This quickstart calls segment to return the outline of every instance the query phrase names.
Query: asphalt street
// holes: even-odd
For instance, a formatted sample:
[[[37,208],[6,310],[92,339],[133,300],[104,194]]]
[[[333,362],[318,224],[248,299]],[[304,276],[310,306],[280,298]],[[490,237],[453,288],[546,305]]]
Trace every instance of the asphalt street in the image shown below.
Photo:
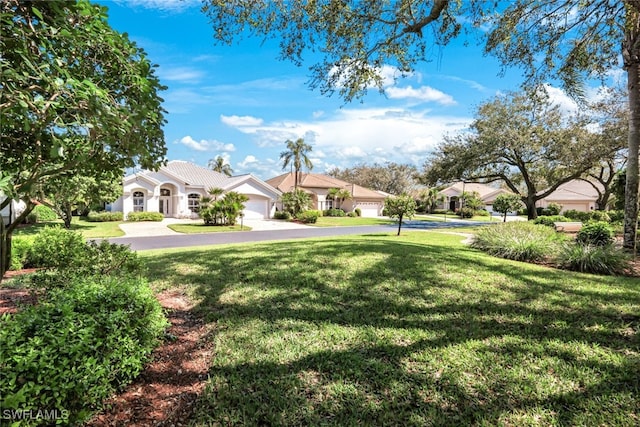
[[[309,227],[302,229],[268,230],[261,231],[231,232],[171,235],[159,236],[109,238],[109,242],[127,245],[133,250],[143,250],[199,246],[268,241],[349,235],[384,234],[397,233],[397,225],[381,225],[376,226],[332,227]],[[403,229],[448,229],[488,224],[484,223],[466,222],[462,223],[458,222],[443,223],[435,222],[411,221],[403,224]]]

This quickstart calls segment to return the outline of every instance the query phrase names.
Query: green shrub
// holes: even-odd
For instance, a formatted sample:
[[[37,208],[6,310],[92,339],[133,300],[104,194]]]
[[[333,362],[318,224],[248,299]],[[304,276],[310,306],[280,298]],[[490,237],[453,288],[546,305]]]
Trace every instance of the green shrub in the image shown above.
[[[167,324],[160,305],[147,284],[135,278],[123,279],[108,277],[76,277],[72,285],[49,293],[48,298],[16,314],[3,316],[0,331],[0,364],[3,373],[0,377],[0,408],[7,409],[33,410],[52,408],[68,412],[70,424],[79,424],[108,397],[139,374],[148,356],[159,341]]]
[[[345,217],[346,215],[345,211],[341,209],[335,209],[331,208],[333,209],[324,210],[322,214],[324,215],[322,216],[335,217]]]
[[[568,243],[563,246],[556,259],[559,268],[575,271],[598,274],[613,275],[624,274],[629,265],[629,258],[627,254],[611,245],[602,246],[590,244]]]
[[[490,216],[490,214],[488,211],[484,209],[479,209],[481,210],[476,210],[474,213],[475,216],[479,216],[486,217]]]
[[[11,253],[10,270],[19,270],[25,267],[29,253],[33,244],[33,237],[13,237],[11,246],[12,248]]]
[[[164,218],[164,214],[157,212],[130,212],[127,216],[127,221],[137,222],[146,221],[162,221]]]
[[[612,210],[606,212],[609,217],[611,222],[623,222],[624,220],[624,210]]]
[[[559,215],[562,209],[562,205],[555,203],[549,203],[549,204],[543,212],[546,211],[550,217],[551,216]]]
[[[362,215],[361,209],[356,207],[354,211],[357,217],[361,217]]]
[[[28,286],[50,289],[64,285],[75,276],[110,275],[122,276],[139,274],[142,269],[142,264],[136,253],[130,250],[128,246],[116,244],[103,240],[98,243],[94,241],[86,242],[80,233],[57,227],[47,227],[33,239],[29,246],[26,257],[23,262],[23,267],[42,267],[52,271],[42,271],[23,279]]]
[[[576,236],[576,241],[584,245],[606,246],[614,242],[614,230],[607,222],[599,221],[595,222],[590,222],[584,225],[578,232]]]
[[[288,220],[291,219],[291,215],[289,212],[285,211],[276,211],[274,214],[273,218],[276,219]]]
[[[585,212],[574,210],[568,210],[564,212],[564,216],[571,219],[571,220],[583,222],[587,222],[590,218],[591,214],[590,212]]]
[[[31,224],[54,221],[58,218],[57,214],[50,208],[44,205],[36,205],[30,213],[28,214],[26,222]]]
[[[26,266],[33,267],[64,268],[75,268],[82,260],[86,251],[86,244],[82,235],[78,232],[64,229],[59,226],[46,226],[34,239],[31,248],[28,254]]]
[[[522,221],[516,221],[482,227],[475,236],[471,246],[495,256],[521,261],[538,261],[543,260],[552,255],[559,249],[559,243],[563,238],[551,228],[544,226]]]
[[[555,228],[554,222],[571,222],[571,219],[568,218],[564,216],[559,215],[555,215],[553,216],[540,216],[533,220],[531,221],[535,224],[541,224],[550,227]]]
[[[611,220],[610,216],[605,212],[603,211],[592,211],[590,214],[590,218],[588,218],[592,221],[601,221],[609,223]]]
[[[475,215],[475,211],[474,209],[465,207],[457,211],[456,214],[462,218],[471,218]]]
[[[349,217],[351,217],[354,218],[359,216],[354,212],[350,212],[346,214]]]
[[[106,222],[119,221],[123,221],[123,212],[91,212],[87,215],[86,220],[90,222]]]
[[[296,214],[296,219],[304,223],[316,223],[319,216],[320,217],[321,216],[319,211],[315,210],[308,210],[302,212],[297,215]]]

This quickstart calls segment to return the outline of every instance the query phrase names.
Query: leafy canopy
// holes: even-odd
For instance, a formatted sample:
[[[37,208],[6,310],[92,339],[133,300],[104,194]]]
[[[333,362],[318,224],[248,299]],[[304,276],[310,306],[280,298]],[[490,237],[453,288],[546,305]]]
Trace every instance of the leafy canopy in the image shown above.
[[[469,181],[502,181],[514,193],[519,195],[527,206],[531,217],[535,218],[535,202],[549,195],[561,185],[582,175],[601,160],[619,149],[624,142],[613,139],[601,144],[594,143],[599,136],[589,130],[590,121],[580,116],[567,117],[561,113],[559,106],[552,103],[545,91],[540,90],[532,94],[513,92],[497,96],[479,107],[470,132],[447,137],[437,148],[430,159],[425,162],[423,180],[428,183],[444,182],[462,179]]]

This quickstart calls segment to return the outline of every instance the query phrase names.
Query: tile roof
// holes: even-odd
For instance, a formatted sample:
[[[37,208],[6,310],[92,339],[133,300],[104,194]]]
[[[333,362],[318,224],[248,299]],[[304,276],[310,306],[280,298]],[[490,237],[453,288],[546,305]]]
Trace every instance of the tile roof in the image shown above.
[[[325,175],[308,173],[302,173],[299,179],[298,186],[306,190],[315,188],[320,189],[338,188],[350,191],[353,197],[360,198],[376,199],[381,200],[385,198],[385,196],[376,191],[354,184]],[[265,182],[284,192],[292,191],[294,187],[294,173],[286,173],[270,179]]]
[[[229,185],[230,178],[225,175],[187,161],[175,160],[169,162],[159,170],[166,171],[175,176],[182,178],[186,184],[198,186],[201,185],[206,189],[217,187],[224,188]]]
[[[563,184],[551,194],[543,199],[550,201],[594,201],[598,199],[598,193],[594,187],[588,182],[584,180],[576,179]],[[603,187],[598,183],[594,183],[600,188]]]

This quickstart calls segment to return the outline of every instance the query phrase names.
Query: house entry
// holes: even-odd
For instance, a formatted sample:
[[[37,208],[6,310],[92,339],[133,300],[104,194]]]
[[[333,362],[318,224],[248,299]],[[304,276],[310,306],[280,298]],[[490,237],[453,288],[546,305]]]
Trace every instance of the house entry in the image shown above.
[[[171,191],[168,189],[160,189],[159,208],[159,212],[166,216],[170,216],[171,206]]]

